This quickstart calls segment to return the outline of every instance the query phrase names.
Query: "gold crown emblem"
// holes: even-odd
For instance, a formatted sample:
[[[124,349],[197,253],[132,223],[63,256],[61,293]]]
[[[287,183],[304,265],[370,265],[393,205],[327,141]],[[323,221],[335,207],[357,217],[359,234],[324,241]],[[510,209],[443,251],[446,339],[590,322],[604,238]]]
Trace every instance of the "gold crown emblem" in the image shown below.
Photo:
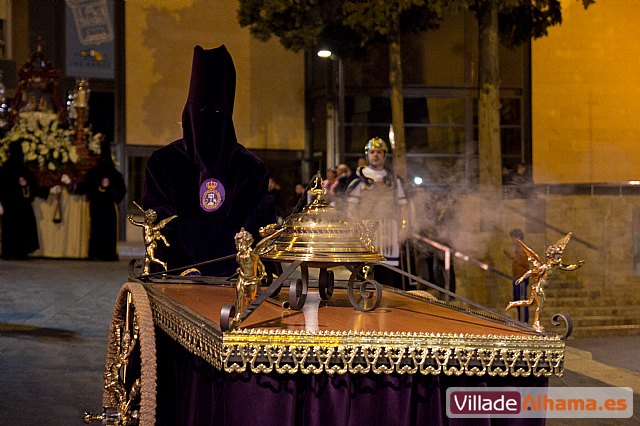
[[[210,181],[206,183],[206,186],[208,190],[214,190],[217,186],[217,182],[213,181]]]

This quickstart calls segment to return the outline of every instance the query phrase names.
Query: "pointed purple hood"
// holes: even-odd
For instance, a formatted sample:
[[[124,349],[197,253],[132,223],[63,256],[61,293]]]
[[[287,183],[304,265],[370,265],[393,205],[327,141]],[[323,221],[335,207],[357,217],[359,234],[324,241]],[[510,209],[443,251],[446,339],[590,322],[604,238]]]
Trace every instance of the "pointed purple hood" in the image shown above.
[[[158,245],[156,254],[172,267],[187,265],[235,253],[234,235],[243,227],[259,239],[258,228],[275,221],[275,207],[268,191],[268,173],[264,163],[237,141],[232,119],[236,81],[235,68],[231,57],[225,46],[207,50],[197,45],[194,50],[190,87],[183,113],[183,137],[155,151],[147,162],[143,208],[154,209],[160,219],[174,215],[179,216],[167,224],[163,231],[171,246]],[[222,264],[213,264],[202,269],[203,274],[224,275],[232,273],[238,265],[232,260]]]
[[[194,49],[191,78],[188,97],[183,112],[182,120],[184,149],[191,161],[197,165],[200,170],[202,179],[213,177],[225,179],[228,174],[228,159],[238,147],[237,141],[232,119],[236,82],[235,68],[231,56],[224,45],[217,48],[206,50],[197,45]]]

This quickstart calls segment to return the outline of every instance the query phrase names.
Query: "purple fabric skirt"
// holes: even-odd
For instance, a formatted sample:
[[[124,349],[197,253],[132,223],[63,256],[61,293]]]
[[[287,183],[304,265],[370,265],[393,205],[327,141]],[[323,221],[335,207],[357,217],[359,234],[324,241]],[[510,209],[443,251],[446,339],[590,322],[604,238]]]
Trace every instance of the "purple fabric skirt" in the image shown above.
[[[502,418],[498,419],[449,419],[446,414],[445,396],[447,388],[454,386],[485,387],[492,386],[547,387],[548,378],[485,377],[409,374],[346,374],[342,375],[314,374],[268,374],[238,373],[230,374],[219,371],[202,359],[189,353],[160,329],[156,328],[158,370],[157,413],[157,425],[225,425],[229,426],[252,425],[297,426],[412,425],[544,425],[545,419]]]

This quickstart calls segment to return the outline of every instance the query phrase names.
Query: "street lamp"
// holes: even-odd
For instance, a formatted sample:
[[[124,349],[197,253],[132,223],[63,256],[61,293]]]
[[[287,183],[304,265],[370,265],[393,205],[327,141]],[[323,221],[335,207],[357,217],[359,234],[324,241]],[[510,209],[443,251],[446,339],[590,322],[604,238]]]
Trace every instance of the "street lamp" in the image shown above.
[[[327,109],[327,168],[334,167],[341,162],[344,155],[344,97],[344,77],[343,64],[340,57],[327,48],[322,48],[317,51],[318,58],[329,59],[336,61],[336,69],[334,71],[337,76],[333,78],[334,83],[337,79],[337,91],[334,85],[331,95],[331,102]]]

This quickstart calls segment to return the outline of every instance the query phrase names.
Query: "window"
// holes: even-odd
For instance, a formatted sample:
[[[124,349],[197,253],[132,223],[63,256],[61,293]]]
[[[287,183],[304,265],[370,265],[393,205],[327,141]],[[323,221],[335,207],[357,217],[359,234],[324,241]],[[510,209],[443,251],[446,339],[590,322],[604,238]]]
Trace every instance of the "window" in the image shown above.
[[[466,187],[474,186],[478,180],[477,81],[478,51],[477,46],[477,23],[473,15],[461,15],[449,18],[436,30],[403,39],[403,85],[405,132],[408,174],[421,177],[424,185],[452,185]],[[385,49],[377,49],[361,60],[344,60],[344,120],[337,134],[343,135],[339,149],[343,158],[352,166],[364,155],[363,149],[368,139],[378,136],[388,140],[392,114],[388,76],[388,60]],[[527,46],[516,49],[500,48],[501,90],[501,146],[504,164],[513,170],[520,161],[528,164],[530,148],[528,110],[527,75],[522,71],[528,67]],[[310,57],[308,92],[311,128],[309,134],[316,159],[323,156],[331,139],[327,134],[327,105],[340,103],[336,89],[336,76],[330,67],[325,67],[325,74],[318,72],[321,68],[312,64],[320,59]]]

